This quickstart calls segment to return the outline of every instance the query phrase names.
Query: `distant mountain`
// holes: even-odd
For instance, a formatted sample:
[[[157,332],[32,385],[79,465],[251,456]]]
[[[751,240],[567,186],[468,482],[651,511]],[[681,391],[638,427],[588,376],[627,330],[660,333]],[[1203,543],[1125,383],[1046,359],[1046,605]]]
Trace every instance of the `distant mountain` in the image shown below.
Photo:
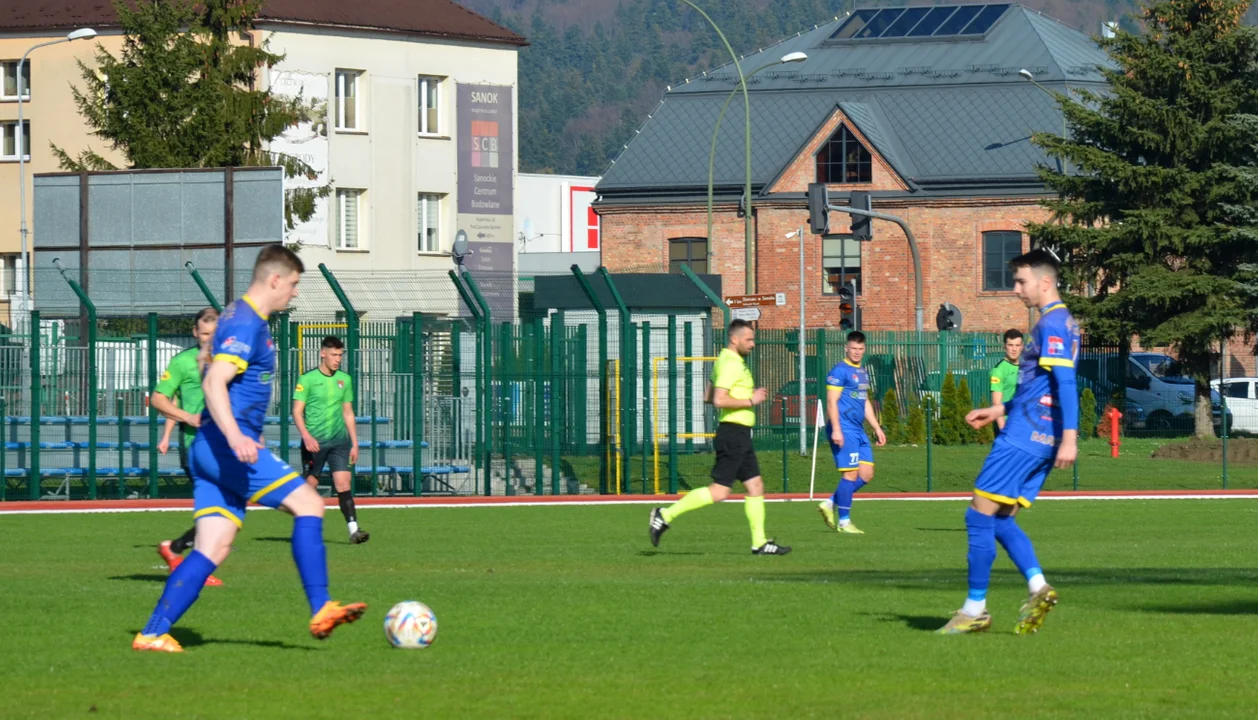
[[[728,57],[715,34],[698,14],[677,0],[457,0],[467,7],[527,37],[532,45],[520,51],[520,170],[600,176],[658,103],[668,85],[699,75],[705,69],[726,63]],[[697,0],[726,34],[737,53],[751,52],[858,7],[903,5],[910,3],[831,0]],[[1027,0],[1021,4],[1091,33],[1098,32],[1104,20],[1122,20],[1135,5],[1127,0]],[[1248,15],[1251,24],[1258,24],[1257,4]]]

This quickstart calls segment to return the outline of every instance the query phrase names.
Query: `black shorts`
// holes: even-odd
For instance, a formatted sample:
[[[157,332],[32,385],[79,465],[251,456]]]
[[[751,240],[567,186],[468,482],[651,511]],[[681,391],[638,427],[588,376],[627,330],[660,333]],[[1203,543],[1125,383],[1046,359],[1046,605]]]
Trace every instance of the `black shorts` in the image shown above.
[[[348,442],[334,444],[320,444],[319,450],[314,453],[309,452],[303,445],[301,449],[303,477],[318,477],[322,472],[326,464],[333,473],[350,471],[349,457],[350,453],[350,446]]]
[[[752,428],[734,423],[720,423],[714,441],[716,460],[711,476],[715,483],[731,488],[736,480],[744,482],[760,475],[760,470],[756,456],[752,439]]]

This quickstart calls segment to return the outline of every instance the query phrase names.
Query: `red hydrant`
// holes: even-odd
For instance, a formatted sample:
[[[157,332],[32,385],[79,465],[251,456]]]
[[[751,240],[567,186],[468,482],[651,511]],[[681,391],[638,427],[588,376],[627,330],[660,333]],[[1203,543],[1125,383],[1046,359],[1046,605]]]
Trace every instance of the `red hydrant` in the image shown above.
[[[1118,458],[1119,454],[1121,442],[1120,437],[1121,419],[1124,415],[1116,408],[1112,407],[1105,413],[1105,417],[1109,424],[1109,444],[1111,448],[1111,458]]]

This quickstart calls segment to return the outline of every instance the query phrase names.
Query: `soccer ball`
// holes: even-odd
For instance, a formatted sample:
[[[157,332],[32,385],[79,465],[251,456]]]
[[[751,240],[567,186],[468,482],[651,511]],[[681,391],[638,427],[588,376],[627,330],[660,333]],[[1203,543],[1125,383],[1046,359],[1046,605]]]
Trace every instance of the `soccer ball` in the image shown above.
[[[405,649],[420,649],[429,647],[435,639],[438,627],[436,616],[429,607],[419,601],[403,601],[391,607],[384,620],[384,630],[386,637],[393,647]]]

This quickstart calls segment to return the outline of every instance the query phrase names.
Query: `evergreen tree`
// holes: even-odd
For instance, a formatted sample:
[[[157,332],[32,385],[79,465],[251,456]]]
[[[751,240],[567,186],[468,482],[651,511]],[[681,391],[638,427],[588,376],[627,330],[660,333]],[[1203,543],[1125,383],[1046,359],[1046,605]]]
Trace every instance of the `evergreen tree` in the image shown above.
[[[954,411],[957,417],[957,426],[963,444],[980,443],[980,431],[974,429],[965,422],[966,415],[974,409],[972,397],[967,377],[962,376],[959,383],[956,394],[956,403]]]
[[[956,382],[952,373],[947,373],[944,380],[940,396],[940,410],[938,420],[934,428],[934,443],[941,445],[958,445],[964,443],[964,431],[958,422],[958,390]]]
[[[894,388],[887,390],[882,400],[880,421],[889,444],[899,445],[905,443],[907,435],[905,424],[901,416],[898,398]]]
[[[1042,167],[1041,178],[1059,197],[1046,204],[1060,221],[1030,226],[1038,241],[1062,251],[1068,286],[1078,290],[1090,285],[1094,292],[1069,298],[1071,309],[1086,323],[1090,336],[1118,343],[1137,336],[1145,347],[1172,346],[1195,383],[1197,436],[1213,436],[1209,382],[1212,348],[1241,329],[1258,327],[1258,296],[1248,293],[1258,259],[1258,180],[1254,172],[1255,114],[1258,108],[1258,33],[1239,24],[1250,0],[1151,0],[1139,11],[1140,34],[1123,29],[1101,43],[1113,65],[1102,70],[1111,87],[1107,93],[1079,92],[1076,97],[1058,97],[1070,125],[1069,138],[1038,132],[1034,142],[1067,162],[1069,174]]]
[[[913,393],[910,398],[909,410],[906,431],[906,442],[912,445],[920,445],[926,442],[926,428],[925,415],[920,398],[917,393]]]
[[[1091,388],[1085,388],[1081,394],[1079,404],[1079,441],[1090,439],[1095,436],[1098,422],[1097,407],[1097,400]]]
[[[267,144],[291,125],[310,118],[311,108],[302,100],[275,97],[269,90],[259,90],[258,71],[274,66],[284,58],[261,46],[243,45],[234,40],[242,32],[253,31],[262,0],[154,0],[132,6],[123,0],[113,2],[126,39],[118,58],[98,45],[94,67],[78,62],[85,88],[71,88],[77,106],[93,133],[126,158],[130,169],[281,166],[287,177],[312,176],[313,168],[296,158],[267,151]],[[285,190],[287,227],[313,216],[316,198],[327,197],[329,185]],[[73,171],[118,169],[98,152],[88,149],[75,158],[53,145],[62,168]]]

